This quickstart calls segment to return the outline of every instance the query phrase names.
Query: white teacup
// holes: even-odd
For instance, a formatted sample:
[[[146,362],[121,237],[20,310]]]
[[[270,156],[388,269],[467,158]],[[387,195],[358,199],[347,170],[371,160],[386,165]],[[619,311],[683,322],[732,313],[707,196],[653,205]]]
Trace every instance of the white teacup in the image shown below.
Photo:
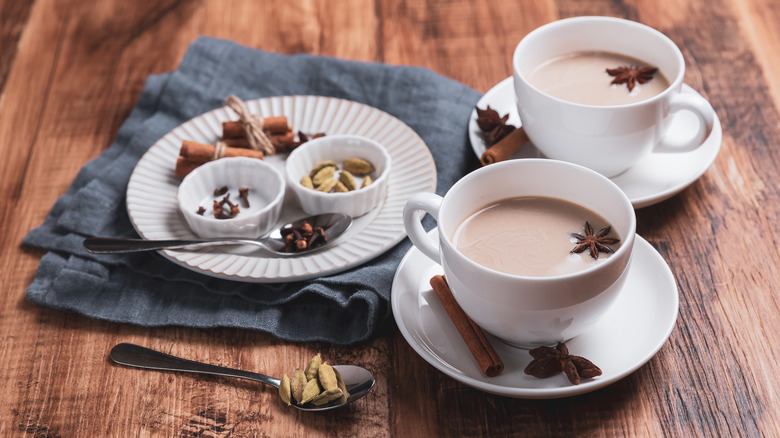
[[[699,95],[681,92],[685,68],[684,59],[678,47],[666,36],[654,29],[632,21],[608,17],[576,17],[549,23],[527,34],[516,47],[513,57],[513,72],[516,101],[522,125],[531,141],[547,157],[571,162],[585,166],[610,177],[620,174],[653,152],[688,152],[700,146],[709,135],[713,126],[715,114],[708,102]],[[589,51],[611,52],[639,59],[659,69],[671,85],[655,97],[629,104],[610,106],[583,105],[551,96],[529,83],[527,76],[536,67],[548,60],[571,53]],[[671,113],[687,109],[697,116],[699,123],[686,141],[676,144],[665,138]]]
[[[481,168],[469,174],[456,183],[444,197],[428,193],[415,194],[406,204],[403,214],[405,228],[412,242],[420,251],[443,267],[445,276],[455,298],[466,314],[486,331],[513,345],[526,348],[565,341],[586,331],[602,317],[617,297],[625,281],[635,239],[636,219],[630,200],[613,182],[597,172],[568,162],[544,159],[523,159],[506,161]],[[591,210],[607,220],[622,240],[620,247],[608,258],[581,271],[564,275],[541,277],[513,275],[483,266],[469,259],[456,248],[452,237],[458,225],[466,218],[482,207],[505,199],[526,196],[557,198],[577,204]],[[431,214],[438,222],[438,243],[429,237],[421,225],[420,210]]]

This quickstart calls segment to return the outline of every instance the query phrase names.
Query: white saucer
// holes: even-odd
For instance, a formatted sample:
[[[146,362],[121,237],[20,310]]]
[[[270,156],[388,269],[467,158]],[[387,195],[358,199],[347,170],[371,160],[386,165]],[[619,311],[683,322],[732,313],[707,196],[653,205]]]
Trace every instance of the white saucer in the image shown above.
[[[716,114],[713,130],[702,146],[693,151],[685,153],[654,153],[621,175],[611,178],[627,195],[635,208],[642,208],[665,200],[678,193],[699,178],[713,163],[720,149],[722,141],[722,128],[720,122]],[[488,105],[502,115],[509,113],[508,123],[521,126],[515,103],[513,80],[510,76],[492,88],[479,100],[477,107],[484,108]],[[688,126],[697,122],[695,116],[688,112],[681,112],[674,115],[668,133],[672,139],[684,140],[692,133]],[[477,115],[474,109],[469,124],[469,136],[475,154],[480,158],[485,149],[485,141],[476,123]],[[544,157],[530,142],[514,154],[512,158]],[[683,84],[683,93],[699,94],[690,87]]]
[[[440,371],[465,384],[486,392],[511,397],[533,399],[561,398],[586,393],[609,385],[632,373],[653,357],[669,337],[677,319],[679,299],[675,280],[669,267],[657,251],[640,236],[636,236],[633,258],[624,290],[603,319],[589,331],[567,342],[571,354],[579,355],[589,359],[602,369],[603,375],[590,379],[584,379],[580,385],[572,385],[563,374],[545,379],[538,379],[524,374],[524,369],[532,358],[527,351],[512,347],[489,335],[489,339],[506,367],[500,376],[488,378],[482,372],[438,300],[429,283],[431,277],[442,273],[442,269],[413,246],[405,256],[397,271],[393,282],[391,300],[394,317],[403,336],[420,356]],[[428,234],[437,239],[437,228]]]

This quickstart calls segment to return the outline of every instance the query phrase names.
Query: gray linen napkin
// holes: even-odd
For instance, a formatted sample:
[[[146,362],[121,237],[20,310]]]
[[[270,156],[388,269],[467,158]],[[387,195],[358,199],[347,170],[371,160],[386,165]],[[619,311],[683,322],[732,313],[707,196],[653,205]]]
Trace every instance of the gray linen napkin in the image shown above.
[[[325,341],[340,344],[356,343],[370,337],[390,316],[389,300],[393,274],[410,245],[408,239],[367,264],[339,274],[303,282],[263,285],[216,279],[181,268],[156,253],[93,256],[82,250],[84,236],[137,237],[125,209],[125,190],[132,170],[145,151],[166,133],[195,116],[221,106],[225,97],[234,94],[245,100],[276,95],[324,95],[356,101],[384,110],[412,127],[421,136],[432,152],[438,172],[437,192],[441,194],[467,172],[474,157],[468,143],[467,128],[469,116],[480,95],[474,90],[423,68],[356,62],[303,54],[287,55],[258,51],[227,41],[202,36],[191,45],[176,72],[149,77],[137,104],[119,131],[116,141],[101,155],[84,166],[66,193],[55,204],[45,222],[27,235],[22,244],[46,249],[35,278],[27,290],[27,299],[40,305],[77,312],[95,318],[144,326],[235,327],[261,330],[290,341]]]

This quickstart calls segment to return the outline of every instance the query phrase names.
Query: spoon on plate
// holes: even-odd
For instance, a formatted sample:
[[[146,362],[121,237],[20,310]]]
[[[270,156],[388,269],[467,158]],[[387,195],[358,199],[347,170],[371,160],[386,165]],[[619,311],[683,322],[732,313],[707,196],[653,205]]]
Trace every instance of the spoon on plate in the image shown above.
[[[182,248],[195,248],[208,246],[246,244],[258,246],[276,255],[283,256],[297,256],[318,250],[331,244],[351,226],[353,220],[350,216],[338,213],[328,213],[302,218],[284,225],[265,236],[257,239],[241,238],[225,238],[169,240],[122,239],[118,238],[89,237],[84,240],[83,245],[88,252],[96,254],[125,253]],[[328,241],[322,245],[293,252],[285,251],[285,241],[280,229],[290,227],[297,228],[305,222],[309,222],[314,227],[323,227]]]
[[[257,373],[229,368],[183,359],[130,343],[121,343],[111,349],[110,358],[116,363],[128,366],[148,369],[197,373],[241,378],[257,381],[275,388],[280,386],[280,379]],[[304,406],[293,404],[295,408],[306,411],[321,411],[333,409],[345,406],[361,398],[368,393],[375,383],[375,378],[371,372],[359,366],[345,365],[335,365],[334,368],[339,370],[350,397],[344,403],[330,404],[319,406]]]

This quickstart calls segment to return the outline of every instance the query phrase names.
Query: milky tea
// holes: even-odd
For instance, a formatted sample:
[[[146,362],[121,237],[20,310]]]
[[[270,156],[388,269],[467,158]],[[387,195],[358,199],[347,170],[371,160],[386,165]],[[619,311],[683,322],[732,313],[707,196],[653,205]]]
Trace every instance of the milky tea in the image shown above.
[[[606,72],[607,68],[613,69],[624,66],[635,66],[644,67],[650,65],[640,60],[616,53],[596,51],[579,51],[552,58],[535,67],[527,76],[527,81],[542,91],[554,97],[574,103],[598,106],[624,105],[648,99],[659,94],[669,87],[670,83],[659,70],[652,79],[644,84],[637,83],[631,92],[625,84],[610,84],[614,78]]]
[[[548,197],[516,197],[502,200],[479,209],[462,221],[455,230],[452,237],[455,247],[464,255],[480,265],[506,273],[525,276],[545,277],[567,274],[584,270],[609,257],[608,253],[599,253],[599,259],[593,259],[587,250],[579,254],[571,253],[577,242],[572,233],[584,234],[584,225],[587,220],[595,232],[608,225],[607,221],[596,213],[582,206],[560,199]],[[610,246],[614,251],[619,247],[619,243]],[[613,230],[608,236],[619,238]]]

